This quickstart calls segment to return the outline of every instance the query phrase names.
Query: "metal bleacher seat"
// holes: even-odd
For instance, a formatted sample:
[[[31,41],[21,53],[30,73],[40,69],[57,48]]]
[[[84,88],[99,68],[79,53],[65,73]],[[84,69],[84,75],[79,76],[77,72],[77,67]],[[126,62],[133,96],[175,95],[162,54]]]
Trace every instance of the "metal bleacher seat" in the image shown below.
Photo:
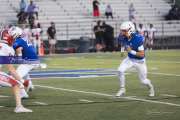
[[[96,19],[92,17],[92,0],[33,0],[40,8],[39,13],[39,21],[42,25],[43,31],[46,31],[51,22],[52,21],[56,22],[57,34],[57,40],[65,40],[76,39],[82,36],[94,37],[92,29],[95,24]],[[170,4],[163,0],[99,0],[101,4],[100,6],[101,14],[100,20],[105,20],[114,27],[116,35],[119,31],[119,26],[121,22],[128,19],[128,7],[130,3],[133,3],[136,10],[135,17],[136,15],[136,20],[137,24],[140,23],[147,25],[150,23],[154,24],[158,31],[157,36],[161,36],[163,32],[163,34],[169,36],[173,35],[180,36],[180,22],[176,21],[164,21],[164,17],[168,12],[170,8]],[[19,0],[0,0],[2,8],[0,10],[1,14],[0,15],[1,20],[6,21],[12,22],[13,21],[17,21],[16,15],[19,8]],[[114,20],[106,20],[104,14],[105,8],[108,3],[112,6],[114,15]],[[47,39],[46,32],[43,33],[43,39]]]

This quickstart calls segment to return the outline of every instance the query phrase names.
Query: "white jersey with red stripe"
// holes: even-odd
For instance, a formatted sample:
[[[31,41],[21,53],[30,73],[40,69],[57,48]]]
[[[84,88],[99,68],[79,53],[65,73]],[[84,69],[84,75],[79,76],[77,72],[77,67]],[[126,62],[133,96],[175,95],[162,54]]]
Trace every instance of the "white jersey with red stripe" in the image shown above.
[[[15,54],[15,53],[14,49],[5,43],[0,43],[0,56],[14,56]]]
[[[6,86],[11,87],[16,85],[19,84],[17,80],[16,80],[12,77],[5,73],[1,71],[0,72],[0,86]],[[13,48],[9,46],[5,43],[0,43],[0,56],[14,56],[15,53]],[[1,64],[0,66],[1,68]]]
[[[14,56],[15,54],[15,53],[14,49],[5,43],[0,43],[0,56]],[[0,69],[2,66],[3,65],[0,65]]]

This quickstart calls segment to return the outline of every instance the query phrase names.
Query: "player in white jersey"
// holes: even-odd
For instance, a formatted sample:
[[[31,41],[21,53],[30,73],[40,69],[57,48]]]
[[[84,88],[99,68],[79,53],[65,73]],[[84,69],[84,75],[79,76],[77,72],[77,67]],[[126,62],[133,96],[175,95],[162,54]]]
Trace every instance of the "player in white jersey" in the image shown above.
[[[5,65],[11,74],[12,76],[9,75],[4,72],[3,73],[0,69],[0,86],[11,87],[12,87],[13,92],[15,97],[16,105],[16,109],[15,107],[14,112],[18,113],[27,112],[32,112],[32,110],[28,109],[23,107],[21,100],[20,93],[20,88],[23,88],[24,87],[22,83],[19,81],[23,81],[21,77],[19,76],[14,67],[12,64],[7,64]],[[13,56],[15,53],[12,47],[9,46],[12,45],[12,41],[13,39],[7,34],[5,32],[2,38],[4,40],[0,40],[0,59],[4,59],[2,58],[4,57]],[[2,61],[4,60],[0,60]]]
[[[139,78],[142,84],[146,85],[149,89],[149,96],[153,96],[155,95],[154,88],[150,80],[148,79],[147,78],[147,67],[145,61],[145,55],[143,43],[144,43],[144,37],[138,33],[135,33],[135,27],[133,23],[128,21],[129,22],[126,22],[122,23],[120,28],[121,30],[122,35],[126,38],[124,38],[124,43],[126,47],[126,49],[128,53],[128,57],[123,60],[118,69],[120,84],[120,89],[116,95],[118,97],[119,97],[125,94],[126,91],[125,86],[125,71],[133,67],[136,68],[137,72],[138,72]]]
[[[155,34],[157,31],[153,26],[153,24],[150,24],[148,31],[147,29],[148,34],[148,38],[146,42],[147,48],[151,50],[152,50],[153,45],[155,36]]]

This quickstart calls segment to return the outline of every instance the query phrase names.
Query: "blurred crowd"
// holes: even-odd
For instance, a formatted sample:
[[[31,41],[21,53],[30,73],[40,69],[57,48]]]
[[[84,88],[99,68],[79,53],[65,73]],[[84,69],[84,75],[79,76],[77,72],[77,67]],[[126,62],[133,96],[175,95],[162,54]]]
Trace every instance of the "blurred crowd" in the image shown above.
[[[39,52],[41,47],[43,47],[43,43],[42,36],[43,30],[41,25],[39,21],[38,22],[39,16],[38,14],[39,10],[39,6],[32,0],[30,0],[30,3],[28,4],[27,0],[21,0],[19,4],[20,9],[17,15],[18,21],[19,26],[23,29],[24,33],[23,31],[24,36],[28,41],[29,39],[29,43],[33,44],[33,45],[36,50],[38,54]],[[55,23],[53,22],[51,22],[49,27],[48,28],[46,32],[48,37],[49,43],[49,53],[51,54],[55,53],[56,36],[56,32]]]
[[[172,7],[167,15],[165,16],[166,20],[180,20],[180,7],[176,5],[172,5]]]
[[[105,18],[102,22],[101,18],[99,18],[101,15],[99,7],[100,3],[101,5],[100,1],[96,0],[92,0],[93,12],[93,16],[99,19],[95,19],[96,23],[97,22],[93,29],[93,30],[95,37],[95,47],[96,51],[114,51],[119,50],[122,46],[121,39],[122,35],[115,35],[114,31],[114,27],[109,24],[108,25],[105,21],[109,22],[106,19],[110,19],[113,20],[114,18],[113,13],[113,9],[110,4],[107,4],[105,10],[104,16],[105,16],[106,20]],[[41,25],[39,21],[39,16],[38,14],[40,7],[32,0],[28,3],[27,0],[21,0],[19,4],[19,11],[17,15],[18,20],[18,24],[23,30],[23,34],[24,38],[28,40],[31,45],[32,43],[37,52],[38,54],[40,50],[40,49],[43,45],[42,34],[44,32]],[[134,7],[133,3],[130,3],[128,8],[129,14],[129,21],[131,21],[135,24],[137,32],[144,36],[145,38],[145,45],[147,49],[152,49],[153,43],[155,36],[155,32],[158,31],[154,28],[153,24],[149,24],[148,27],[144,27],[144,25],[142,24],[136,25],[136,19],[135,15],[136,11]],[[55,53],[56,48],[55,47],[57,42],[56,37],[56,27],[54,22],[51,22],[47,30],[45,31],[48,37],[49,44],[48,49],[49,47],[49,53],[51,54]],[[174,15],[169,15],[167,18],[173,19],[175,17],[179,17],[180,15],[176,15],[174,14],[178,11],[179,13],[179,7],[178,9],[175,5],[170,12],[170,13]],[[7,25],[6,27],[3,29],[6,29]]]

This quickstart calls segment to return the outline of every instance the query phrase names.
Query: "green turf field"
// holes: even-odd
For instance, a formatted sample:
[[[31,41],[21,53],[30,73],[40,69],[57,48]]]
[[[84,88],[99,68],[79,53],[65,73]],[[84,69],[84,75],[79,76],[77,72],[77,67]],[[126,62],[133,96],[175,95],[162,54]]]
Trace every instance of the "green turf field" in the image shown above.
[[[29,108],[33,109],[34,113],[18,114],[13,113],[14,103],[12,95],[9,88],[0,88],[0,107],[0,116],[0,120],[180,120],[180,50],[173,50],[169,51],[163,50],[165,51],[155,51],[146,53],[148,70],[148,78],[152,80],[156,90],[156,96],[151,98],[147,96],[148,94],[146,87],[140,84],[136,73],[131,71],[127,73],[127,92],[125,97],[121,98],[113,98],[119,88],[119,82],[117,76],[108,77],[86,78],[74,78],[36,79],[33,80],[36,89],[30,93],[30,99],[26,100],[23,100],[24,105]],[[94,53],[90,54],[80,54],[58,55],[49,57],[44,60],[48,65],[48,70],[92,69],[98,69],[102,68],[115,70],[117,68],[124,57],[121,57],[120,53]]]

